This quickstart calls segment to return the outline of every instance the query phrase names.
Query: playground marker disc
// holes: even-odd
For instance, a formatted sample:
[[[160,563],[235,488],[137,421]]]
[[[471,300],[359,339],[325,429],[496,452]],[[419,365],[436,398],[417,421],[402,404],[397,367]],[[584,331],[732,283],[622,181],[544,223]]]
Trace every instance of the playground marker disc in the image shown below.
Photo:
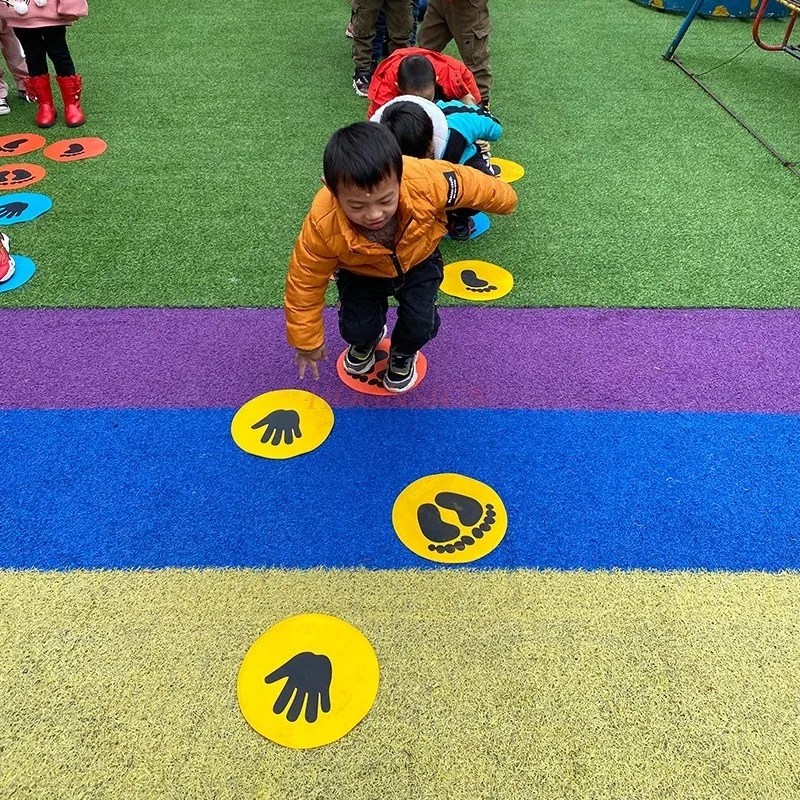
[[[107,143],[102,139],[95,137],[86,137],[62,140],[49,145],[43,152],[44,156],[51,160],[59,162],[73,162],[99,156],[107,150]]]
[[[46,170],[42,167],[38,165],[26,163],[18,163],[16,164],[0,164],[0,190],[16,190],[33,184],[43,179],[46,174]]]
[[[446,473],[424,477],[409,485],[396,499],[392,513],[393,526],[398,537],[412,552],[426,559],[440,563],[457,564],[475,561],[485,556],[497,547],[506,533],[508,521],[506,510],[499,496],[490,486],[460,474]]]
[[[444,278],[440,288],[446,294],[459,298],[482,302],[487,302],[495,300],[506,295],[512,290],[514,283],[512,274],[501,267],[484,261],[474,260],[465,260],[444,265]]]
[[[288,459],[314,450],[325,441],[333,428],[334,418],[332,409],[325,400],[307,391],[290,389],[264,393],[247,402],[236,413],[231,424],[231,434],[236,444],[244,451],[254,455],[270,459]]]
[[[0,156],[11,157],[25,155],[33,152],[43,147],[46,143],[46,139],[42,136],[38,134],[26,133],[11,134],[0,136]]]
[[[344,358],[347,350],[342,352],[337,361],[337,374],[345,385],[358,392],[371,395],[391,397],[395,395],[384,388],[383,377],[388,366],[388,360],[390,348],[390,339],[385,338],[378,347],[376,351],[376,364],[368,374],[360,376],[351,376],[344,368]],[[410,392],[421,384],[427,373],[427,360],[424,354],[420,352],[416,363],[417,373],[417,379]]]
[[[379,688],[380,672],[377,657],[371,644],[359,630],[343,620],[323,614],[304,614],[285,619],[270,628],[255,641],[245,656],[238,675],[237,693],[240,709],[248,724],[261,735],[280,745],[296,749],[320,747],[340,739],[366,717],[373,705]]]
[[[11,278],[4,282],[0,283],[0,293],[11,291],[20,287],[29,281],[34,274],[36,269],[34,262],[29,258],[18,255],[11,256],[15,263],[15,271]]]
[[[498,177],[508,183],[512,183],[523,177],[525,173],[524,167],[517,163],[506,159],[491,157],[491,163],[496,166],[499,167],[501,171]]]
[[[48,196],[40,194],[20,192],[0,197],[0,225],[11,225],[33,220],[45,213],[52,208],[53,202]]]

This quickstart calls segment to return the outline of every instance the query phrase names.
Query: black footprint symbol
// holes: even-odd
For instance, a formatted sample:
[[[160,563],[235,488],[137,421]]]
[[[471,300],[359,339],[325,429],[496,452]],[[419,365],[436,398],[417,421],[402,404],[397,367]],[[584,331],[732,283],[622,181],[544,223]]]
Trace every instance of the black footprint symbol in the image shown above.
[[[389,352],[384,349],[377,349],[375,353],[376,362],[371,371],[365,375],[351,376],[360,382],[375,386],[382,385],[384,376],[386,372],[386,368],[380,369],[380,362],[388,360]]]
[[[486,293],[497,289],[497,287],[489,284],[488,281],[479,278],[474,270],[468,269],[461,272],[461,279],[468,291],[479,293]]]
[[[8,153],[12,153],[29,140],[25,138],[22,138],[8,142],[0,148],[1,151]]]
[[[427,549],[441,553],[454,553],[472,545],[490,531],[496,520],[496,513],[492,504],[488,504],[484,507],[475,499],[458,493],[450,492],[441,492],[436,495],[433,503],[426,503],[419,507],[417,514],[418,523],[424,536],[432,542]],[[462,533],[461,528],[442,520],[440,508],[455,512],[462,526],[472,528],[471,535]]]
[[[13,177],[10,182],[12,186],[20,183],[24,183],[30,180],[34,176],[28,170],[22,169],[16,169],[11,172]]]
[[[79,143],[72,143],[62,155],[62,157],[74,157],[80,155],[84,153],[85,149],[83,145]]]

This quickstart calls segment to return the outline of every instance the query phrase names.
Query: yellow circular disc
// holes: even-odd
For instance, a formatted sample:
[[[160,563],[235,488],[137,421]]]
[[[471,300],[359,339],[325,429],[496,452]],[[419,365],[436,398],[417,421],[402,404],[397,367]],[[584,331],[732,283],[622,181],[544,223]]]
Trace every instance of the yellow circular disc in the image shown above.
[[[231,434],[236,444],[243,450],[254,455],[272,459],[286,459],[312,451],[324,442],[332,430],[334,421],[333,411],[326,401],[312,393],[301,390],[288,389],[269,392],[253,398],[238,410],[231,423]]]
[[[501,171],[498,176],[507,183],[511,183],[518,180],[524,176],[525,172],[524,167],[516,162],[501,158],[491,157],[491,163],[496,166],[499,167]]]
[[[444,278],[440,287],[443,292],[452,296],[464,299],[487,302],[503,297],[510,292],[514,284],[513,275],[503,268],[488,262],[476,260],[464,260],[445,265],[444,270]]]
[[[444,563],[465,563],[477,560],[491,552],[502,541],[507,529],[507,512],[499,496],[491,487],[474,479],[457,474],[445,473],[424,477],[409,485],[396,499],[393,509],[393,526],[398,537],[411,551],[429,560]]]
[[[379,684],[379,664],[371,644],[359,630],[340,619],[322,614],[305,614],[288,618],[276,624],[259,637],[249,649],[240,667],[237,685],[238,702],[243,715],[252,728],[275,743],[295,749],[314,748],[334,742],[348,733],[368,714],[376,698]]]

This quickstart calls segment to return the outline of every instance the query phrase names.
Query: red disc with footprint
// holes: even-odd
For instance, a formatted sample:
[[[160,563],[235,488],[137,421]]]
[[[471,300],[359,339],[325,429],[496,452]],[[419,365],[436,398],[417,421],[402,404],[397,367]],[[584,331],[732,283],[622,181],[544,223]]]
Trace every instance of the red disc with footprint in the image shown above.
[[[17,164],[0,164],[0,190],[16,190],[33,184],[43,179],[46,174],[46,170],[39,165],[24,163]]]
[[[46,158],[59,162],[69,162],[82,160],[95,157],[105,153],[108,144],[102,139],[95,137],[86,137],[61,140],[45,148],[44,153]]]
[[[37,134],[19,133],[0,136],[0,156],[10,157],[24,155],[31,153],[41,148],[47,143],[43,136]]]
[[[394,396],[394,393],[388,391],[384,386],[383,377],[388,367],[388,362],[390,347],[390,339],[385,338],[376,350],[376,364],[368,374],[358,376],[350,375],[344,368],[344,359],[346,351],[341,354],[337,362],[337,372],[340,379],[350,388],[361,393],[378,396]],[[427,360],[422,352],[420,352],[416,364],[417,378],[411,390],[419,386],[427,373]]]

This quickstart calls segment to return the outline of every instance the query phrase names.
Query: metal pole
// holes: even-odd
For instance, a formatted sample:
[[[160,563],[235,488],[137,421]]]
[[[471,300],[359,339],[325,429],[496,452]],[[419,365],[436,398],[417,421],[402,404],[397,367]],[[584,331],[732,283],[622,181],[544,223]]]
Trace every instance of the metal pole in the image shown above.
[[[676,50],[699,12],[704,0],[695,0],[694,5],[688,13],[676,36],[663,56],[664,60],[671,61]]]

